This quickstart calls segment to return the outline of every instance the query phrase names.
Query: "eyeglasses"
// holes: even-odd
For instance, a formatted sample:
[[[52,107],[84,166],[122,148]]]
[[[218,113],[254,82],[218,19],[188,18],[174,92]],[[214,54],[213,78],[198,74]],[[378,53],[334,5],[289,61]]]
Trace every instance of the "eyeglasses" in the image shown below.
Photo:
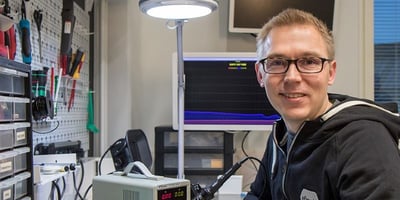
[[[295,60],[280,58],[265,58],[257,61],[263,65],[263,69],[265,73],[272,74],[283,74],[287,72],[291,63],[294,62],[297,69],[300,73],[305,73],[309,74],[314,73],[318,73],[322,71],[325,61],[329,62],[333,60],[319,57],[301,57],[303,58],[293,59]]]

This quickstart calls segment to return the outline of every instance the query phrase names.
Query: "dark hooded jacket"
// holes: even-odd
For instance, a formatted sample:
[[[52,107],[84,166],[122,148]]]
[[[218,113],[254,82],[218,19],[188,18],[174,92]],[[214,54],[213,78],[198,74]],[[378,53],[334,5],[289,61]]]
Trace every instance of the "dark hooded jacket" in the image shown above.
[[[277,121],[274,125],[273,130],[270,134],[260,168],[245,200],[261,199],[266,200],[280,200],[284,199],[293,200],[356,200],[360,199],[383,200],[400,199],[400,158],[398,144],[400,129],[400,119],[397,112],[393,113],[368,100],[355,98],[343,95],[329,94],[329,98],[335,105],[317,119],[310,121],[306,121],[295,135],[290,146],[287,146],[287,131],[283,120]]]

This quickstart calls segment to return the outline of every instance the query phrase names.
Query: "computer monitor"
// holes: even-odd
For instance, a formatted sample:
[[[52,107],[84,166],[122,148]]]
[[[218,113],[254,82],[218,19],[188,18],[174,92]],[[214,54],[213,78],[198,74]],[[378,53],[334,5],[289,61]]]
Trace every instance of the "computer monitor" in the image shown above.
[[[184,108],[184,130],[215,130],[234,131],[271,130],[272,124],[279,116],[266,97],[265,90],[259,86],[254,69],[256,58],[255,53],[243,52],[183,52],[185,81]],[[173,128],[178,130],[178,86],[177,57],[175,53],[172,58],[173,104],[172,108],[173,118]]]
[[[334,14],[335,0],[324,0],[323,3],[319,0],[261,0],[229,0],[229,19],[228,17],[229,32],[238,33],[258,33],[263,25],[270,19],[286,8],[295,8],[307,11],[311,13],[325,22],[329,29],[333,30],[333,22]]]

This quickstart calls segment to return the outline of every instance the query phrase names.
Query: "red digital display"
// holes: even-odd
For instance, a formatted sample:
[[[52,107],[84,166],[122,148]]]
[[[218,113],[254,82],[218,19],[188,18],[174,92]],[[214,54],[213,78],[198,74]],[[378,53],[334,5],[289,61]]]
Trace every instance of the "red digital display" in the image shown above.
[[[185,186],[181,186],[183,187],[165,189],[159,190],[158,191],[158,200],[187,200],[187,187]]]

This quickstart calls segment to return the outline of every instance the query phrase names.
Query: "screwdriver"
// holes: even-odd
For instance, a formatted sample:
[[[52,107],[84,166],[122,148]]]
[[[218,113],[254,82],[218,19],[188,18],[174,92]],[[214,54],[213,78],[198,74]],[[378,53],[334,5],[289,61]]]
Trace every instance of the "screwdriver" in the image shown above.
[[[30,33],[30,23],[26,18],[25,0],[22,0],[21,9],[21,15],[22,15],[21,19],[19,23],[19,26],[21,30],[22,36],[22,54],[23,62],[27,64],[31,64],[32,57],[31,56],[31,52]]]
[[[39,49],[40,63],[42,63],[42,50],[41,29],[41,25],[43,16],[42,14],[42,10],[35,9],[33,15],[34,13],[34,20],[36,24],[38,33],[38,39]]]

